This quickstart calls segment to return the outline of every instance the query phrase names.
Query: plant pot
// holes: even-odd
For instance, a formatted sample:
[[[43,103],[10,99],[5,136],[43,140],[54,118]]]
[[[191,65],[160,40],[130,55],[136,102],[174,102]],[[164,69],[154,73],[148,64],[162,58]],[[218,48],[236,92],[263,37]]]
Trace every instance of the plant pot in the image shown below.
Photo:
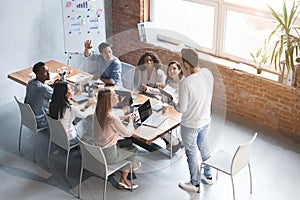
[[[257,68],[257,74],[261,74],[262,72],[262,68]]]

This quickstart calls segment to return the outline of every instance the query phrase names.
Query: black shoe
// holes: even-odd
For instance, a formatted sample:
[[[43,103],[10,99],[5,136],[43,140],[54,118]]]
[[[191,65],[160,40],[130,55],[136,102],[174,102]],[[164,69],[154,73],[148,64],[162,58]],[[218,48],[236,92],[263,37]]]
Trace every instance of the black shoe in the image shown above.
[[[132,178],[135,179],[137,179],[137,177],[134,172],[132,174]],[[127,177],[128,180],[131,180],[130,173],[129,173]]]
[[[172,146],[172,152],[174,152],[174,153],[178,151],[180,149],[184,147],[181,142],[180,140],[179,143],[176,145]],[[169,143],[167,146],[168,151],[169,150],[171,149],[171,145]]]

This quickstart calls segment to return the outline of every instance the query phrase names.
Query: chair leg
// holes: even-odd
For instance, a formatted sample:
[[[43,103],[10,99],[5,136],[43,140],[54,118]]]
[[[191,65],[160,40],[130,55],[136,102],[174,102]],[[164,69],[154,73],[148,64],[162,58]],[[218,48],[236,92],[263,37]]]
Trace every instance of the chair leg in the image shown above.
[[[201,180],[202,176],[201,178],[202,174],[203,163],[201,163],[200,168],[200,176],[199,187],[199,191],[197,192],[201,193],[200,192],[201,185],[200,187],[201,184]]]
[[[108,177],[106,176],[105,180],[103,181],[105,181],[103,195],[103,200],[107,199],[106,198],[106,193],[107,185]]]
[[[235,191],[233,179],[232,175],[230,175],[231,177],[232,186],[233,194],[233,199],[235,200]]]
[[[37,141],[37,133],[35,133],[35,138],[34,151],[34,163],[36,163],[36,147],[37,143],[36,145]]]
[[[250,165],[250,163],[248,163],[249,174],[250,178],[250,192],[252,195],[252,175]]]
[[[22,126],[23,126],[21,123],[19,134],[19,144],[18,149],[20,152],[21,148],[21,140]]]
[[[172,138],[172,133],[170,130],[168,134],[169,134],[170,147],[171,145],[170,150],[170,159],[172,159],[173,152],[173,148],[172,141],[173,143]]]
[[[80,200],[81,196],[81,185],[83,173],[83,169],[81,166],[80,176],[78,190],[78,197]]]
[[[70,149],[67,150],[67,155],[66,162],[65,171],[66,179],[68,179],[68,167],[69,157]]]
[[[130,163],[130,171],[131,185],[131,192],[133,192],[133,177],[132,172],[133,170],[132,163]]]
[[[48,152],[47,162],[48,164],[48,168],[50,168],[50,158],[51,144],[51,139],[49,139]]]

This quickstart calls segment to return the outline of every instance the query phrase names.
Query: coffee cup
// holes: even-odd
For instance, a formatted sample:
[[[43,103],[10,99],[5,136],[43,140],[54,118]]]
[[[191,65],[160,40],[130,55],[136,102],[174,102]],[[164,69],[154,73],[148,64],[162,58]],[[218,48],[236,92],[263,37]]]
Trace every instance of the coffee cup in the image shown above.
[[[165,103],[163,103],[162,106],[162,111],[164,114],[167,110],[169,106],[169,104]]]

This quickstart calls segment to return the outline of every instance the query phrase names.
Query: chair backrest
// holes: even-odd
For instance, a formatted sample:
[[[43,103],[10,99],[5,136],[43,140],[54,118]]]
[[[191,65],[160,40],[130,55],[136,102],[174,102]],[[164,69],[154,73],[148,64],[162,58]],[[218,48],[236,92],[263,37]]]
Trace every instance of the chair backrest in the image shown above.
[[[60,121],[52,118],[50,116],[46,115],[46,118],[48,122],[50,131],[50,138],[51,142],[52,142],[64,149],[68,150],[70,146],[69,140],[66,132]]]
[[[38,128],[37,129],[37,124],[35,116],[29,104],[23,103],[18,100],[16,96],[14,96],[15,99],[19,107],[21,115],[21,124],[25,125],[28,128],[35,132],[36,132]]]
[[[122,66],[122,75],[121,80],[122,78],[123,87],[133,91],[134,89],[134,81],[135,67],[133,65],[123,62],[121,62]]]
[[[105,178],[107,176],[108,172],[106,159],[102,150],[101,147],[93,145],[88,144],[84,142],[77,138],[78,142],[79,143],[82,157],[82,168],[83,168],[96,174],[100,176]]]
[[[231,164],[231,172],[232,176],[236,175],[240,170],[247,166],[249,162],[250,152],[252,145],[257,136],[257,133],[255,133],[251,140],[246,143],[239,146],[236,151]]]

